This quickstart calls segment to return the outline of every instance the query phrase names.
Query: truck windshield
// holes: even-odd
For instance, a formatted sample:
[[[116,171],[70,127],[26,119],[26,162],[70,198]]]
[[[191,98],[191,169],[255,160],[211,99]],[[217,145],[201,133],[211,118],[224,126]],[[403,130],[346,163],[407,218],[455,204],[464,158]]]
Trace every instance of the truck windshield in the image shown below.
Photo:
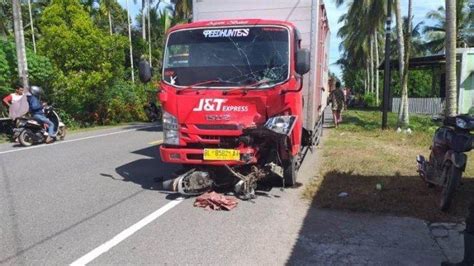
[[[163,66],[163,80],[171,85],[180,86],[202,86],[220,88],[240,86],[246,86],[256,88],[268,87],[286,81],[289,77],[289,33],[287,28],[275,26],[242,26],[238,27],[204,28],[177,31],[170,34],[167,41]],[[256,87],[251,84],[262,84]]]

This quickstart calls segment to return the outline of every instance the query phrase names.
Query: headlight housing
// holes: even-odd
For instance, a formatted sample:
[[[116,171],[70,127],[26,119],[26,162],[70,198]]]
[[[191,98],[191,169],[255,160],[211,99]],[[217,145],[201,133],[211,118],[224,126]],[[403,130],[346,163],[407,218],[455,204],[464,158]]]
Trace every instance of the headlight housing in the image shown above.
[[[264,126],[266,128],[278,134],[285,135],[289,135],[291,132],[295,124],[296,120],[297,117],[292,115],[285,115],[283,116],[276,116],[268,119]]]
[[[177,118],[169,113],[165,111],[163,113],[163,131],[164,139],[163,143],[166,144],[175,145],[179,145],[179,140],[178,123]]]
[[[467,127],[467,122],[463,119],[458,117],[457,119],[456,117],[456,126],[462,129],[466,129]]]

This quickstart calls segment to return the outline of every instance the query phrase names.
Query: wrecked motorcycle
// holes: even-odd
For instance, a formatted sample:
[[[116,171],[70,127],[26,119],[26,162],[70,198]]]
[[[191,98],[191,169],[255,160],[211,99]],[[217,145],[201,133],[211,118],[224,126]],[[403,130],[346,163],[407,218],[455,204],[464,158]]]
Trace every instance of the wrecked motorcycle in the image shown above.
[[[232,186],[237,197],[244,200],[255,198],[255,192],[257,188],[257,183],[263,179],[276,177],[282,180],[283,188],[285,185],[285,177],[289,176],[294,177],[298,168],[300,161],[295,158],[289,162],[281,159],[278,150],[282,147],[284,147],[287,140],[287,135],[294,123],[294,117],[288,116],[286,121],[278,121],[282,124],[287,124],[286,129],[276,129],[274,123],[266,123],[264,127],[245,130],[246,140],[248,142],[258,141],[263,144],[261,152],[264,159],[260,160],[258,164],[248,165],[244,165],[237,167],[224,166],[188,167],[189,170],[175,178],[163,182],[163,189],[179,193],[183,195],[193,196],[198,195],[210,190],[225,186]],[[291,163],[290,167],[281,167],[286,164]],[[225,177],[220,183],[221,177]],[[274,162],[280,162],[278,165]]]
[[[423,180],[431,187],[436,186],[442,186],[442,191],[439,206],[442,211],[448,211],[455,192],[461,183],[462,172],[465,170],[467,159],[466,152],[473,150],[473,136],[471,132],[474,130],[474,117],[467,115],[459,115],[454,117],[448,117],[443,120],[443,125],[436,130],[433,139],[433,143],[431,147],[431,151],[428,162],[422,154],[417,156],[418,171]]]

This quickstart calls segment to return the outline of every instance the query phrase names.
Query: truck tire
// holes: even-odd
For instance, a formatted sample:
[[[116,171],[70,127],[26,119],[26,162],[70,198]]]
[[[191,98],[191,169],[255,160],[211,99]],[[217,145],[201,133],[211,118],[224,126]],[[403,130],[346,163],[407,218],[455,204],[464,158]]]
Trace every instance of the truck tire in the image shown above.
[[[297,172],[296,168],[297,164],[297,157],[293,156],[291,156],[289,160],[284,161],[283,165],[284,171],[283,175],[286,188],[287,187],[292,187],[296,185],[297,177]]]

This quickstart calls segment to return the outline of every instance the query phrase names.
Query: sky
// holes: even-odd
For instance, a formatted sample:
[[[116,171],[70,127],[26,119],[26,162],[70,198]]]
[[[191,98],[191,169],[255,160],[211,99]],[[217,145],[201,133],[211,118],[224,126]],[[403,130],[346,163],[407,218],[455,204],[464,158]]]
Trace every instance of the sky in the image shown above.
[[[337,37],[337,33],[339,29],[342,25],[342,23],[337,23],[340,16],[346,12],[347,12],[347,6],[341,6],[338,8],[334,5],[335,0],[323,0],[326,6],[328,18],[330,26],[331,35],[330,46],[330,71],[336,74],[340,78],[342,78],[342,75],[340,67],[334,63],[340,58],[341,54],[339,50],[339,44],[341,43],[341,39]],[[420,22],[424,21],[429,24],[425,17],[428,12],[436,9],[440,6],[444,6],[445,0],[413,0],[412,4],[413,21],[413,26]],[[403,15],[406,17],[408,8],[408,0],[401,0],[401,7]],[[391,25],[393,30],[395,26],[394,20]]]

